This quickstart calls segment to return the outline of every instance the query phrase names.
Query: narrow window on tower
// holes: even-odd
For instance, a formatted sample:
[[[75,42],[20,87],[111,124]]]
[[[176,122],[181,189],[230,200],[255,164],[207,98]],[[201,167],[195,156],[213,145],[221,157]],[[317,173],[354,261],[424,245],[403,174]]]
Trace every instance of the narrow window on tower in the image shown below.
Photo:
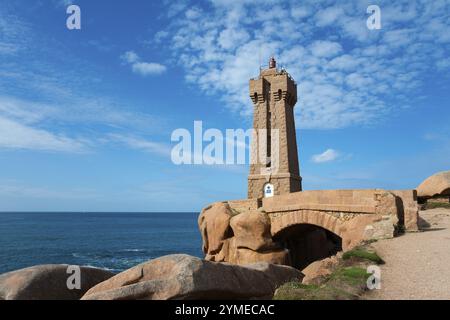
[[[267,156],[266,167],[269,168],[271,167],[271,116],[272,114],[269,110],[268,115],[268,119],[267,138]]]
[[[272,106],[271,95],[271,87],[270,82],[267,86],[267,91],[266,89],[267,95],[267,156],[266,167],[269,168],[271,167],[271,139],[272,119],[272,114],[271,110]]]

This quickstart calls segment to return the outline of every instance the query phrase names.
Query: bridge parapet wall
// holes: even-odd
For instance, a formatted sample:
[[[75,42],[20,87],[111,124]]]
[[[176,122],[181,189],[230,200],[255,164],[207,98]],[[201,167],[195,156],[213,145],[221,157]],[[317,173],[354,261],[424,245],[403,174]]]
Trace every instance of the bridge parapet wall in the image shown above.
[[[256,210],[260,207],[261,207],[261,199],[246,199],[242,200],[233,200],[227,201],[227,202],[231,209],[237,212],[238,213],[249,211]]]
[[[370,189],[366,190],[327,190],[305,191],[282,195],[270,198],[263,199],[263,210],[270,213],[299,210],[309,210],[333,212],[369,214],[396,214],[396,205],[392,194],[388,191],[380,189]]]

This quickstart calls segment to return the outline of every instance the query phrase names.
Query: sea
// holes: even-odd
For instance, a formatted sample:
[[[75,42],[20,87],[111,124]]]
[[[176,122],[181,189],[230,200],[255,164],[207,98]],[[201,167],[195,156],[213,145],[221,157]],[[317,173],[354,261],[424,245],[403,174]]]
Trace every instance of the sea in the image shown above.
[[[63,264],[89,266],[105,269],[115,272],[120,272],[143,262],[165,255],[181,253],[202,257],[201,244],[201,237],[197,224],[198,213],[191,212],[187,213],[97,213],[82,212],[47,213],[38,212],[34,213],[0,213],[0,274],[11,271],[31,266],[43,264]]]

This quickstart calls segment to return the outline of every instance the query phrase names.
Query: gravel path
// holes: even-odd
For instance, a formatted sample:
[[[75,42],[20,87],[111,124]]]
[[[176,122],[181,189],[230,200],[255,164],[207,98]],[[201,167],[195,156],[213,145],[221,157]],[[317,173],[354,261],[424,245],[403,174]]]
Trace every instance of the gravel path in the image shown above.
[[[376,251],[387,263],[381,267],[381,289],[372,291],[366,295],[366,299],[384,299],[388,300],[405,299],[450,299],[450,209],[435,209],[420,212],[424,232],[409,233],[397,238],[379,241],[373,244]]]

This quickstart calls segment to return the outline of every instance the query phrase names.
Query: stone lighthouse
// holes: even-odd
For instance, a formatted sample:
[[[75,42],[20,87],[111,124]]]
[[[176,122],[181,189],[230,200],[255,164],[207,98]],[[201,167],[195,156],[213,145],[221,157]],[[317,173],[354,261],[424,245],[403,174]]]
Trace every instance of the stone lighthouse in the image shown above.
[[[278,69],[274,57],[269,60],[269,68],[260,71],[259,77],[250,80],[250,94],[254,107],[254,117],[253,124],[254,132],[251,147],[251,157],[250,172],[248,178],[248,198],[251,199],[267,197],[301,191],[302,189],[297,150],[296,134],[294,116],[294,107],[297,101],[297,84],[284,69]]]

